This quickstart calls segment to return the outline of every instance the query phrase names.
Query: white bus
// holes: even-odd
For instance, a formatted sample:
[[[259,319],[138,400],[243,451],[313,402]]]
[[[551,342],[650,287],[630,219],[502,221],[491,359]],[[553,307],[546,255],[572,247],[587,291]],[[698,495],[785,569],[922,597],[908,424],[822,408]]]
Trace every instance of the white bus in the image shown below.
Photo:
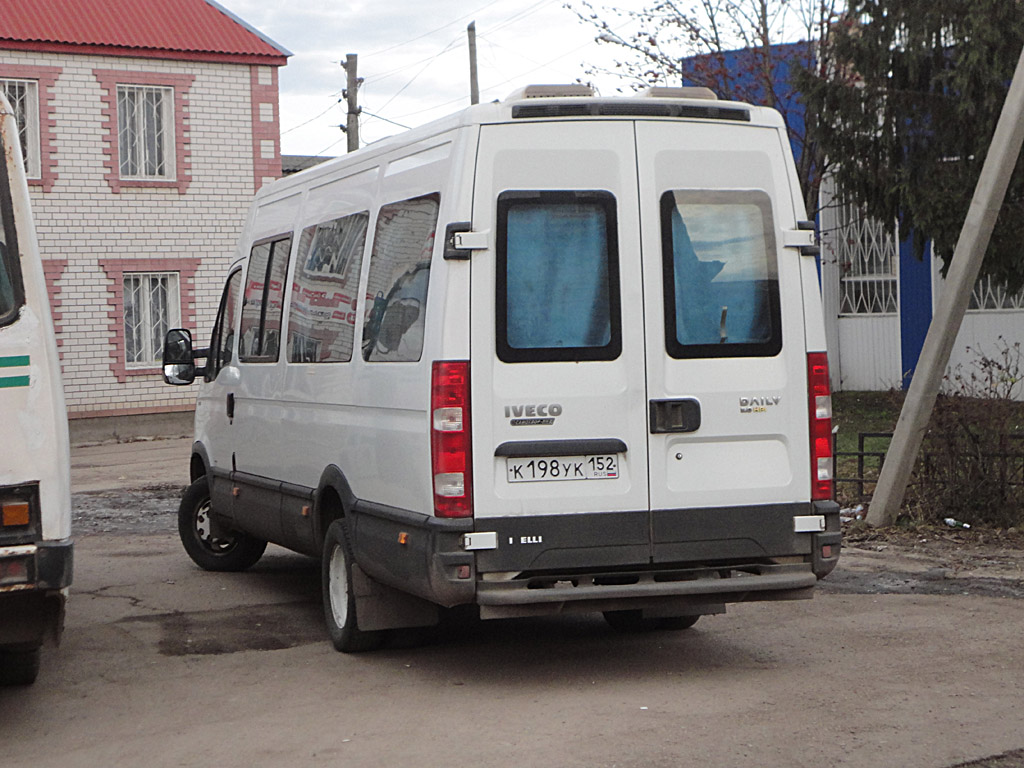
[[[0,149],[5,162],[0,162],[0,400],[0,684],[31,684],[38,674],[41,645],[47,640],[58,641],[63,625],[64,607],[72,572],[69,439],[59,363],[41,260],[32,218],[17,122],[7,101],[0,94]]]

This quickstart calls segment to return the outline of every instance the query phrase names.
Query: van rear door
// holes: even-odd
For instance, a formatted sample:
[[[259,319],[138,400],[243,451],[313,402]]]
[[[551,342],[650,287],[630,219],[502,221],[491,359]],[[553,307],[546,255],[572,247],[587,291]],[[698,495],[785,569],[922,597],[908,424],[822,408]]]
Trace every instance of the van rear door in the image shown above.
[[[586,120],[481,126],[473,229],[490,232],[494,249],[473,256],[471,313],[474,504],[477,531],[496,531],[497,549],[478,552],[479,571],[541,571],[793,554],[793,503],[809,501],[809,450],[803,322],[798,254],[781,248],[785,229],[795,228],[795,209],[779,131],[772,127],[679,120]]]
[[[649,467],[654,562],[689,561],[713,551],[719,557],[763,556],[767,544],[741,532],[776,528],[783,539],[793,534],[792,509],[784,505],[810,499],[806,367],[799,258],[795,250],[782,248],[784,231],[797,225],[780,131],[772,127],[675,121],[637,121],[636,126],[646,309],[647,388],[650,404]],[[749,518],[763,514],[763,527]]]
[[[478,531],[497,531],[497,549],[477,553],[480,571],[562,568],[569,565],[604,566],[648,561],[650,550],[643,307],[634,136],[631,122],[564,122],[482,125],[479,146],[473,217],[475,231],[490,232],[494,249],[473,256],[471,316],[474,507]],[[573,526],[573,516],[591,512],[586,525]]]

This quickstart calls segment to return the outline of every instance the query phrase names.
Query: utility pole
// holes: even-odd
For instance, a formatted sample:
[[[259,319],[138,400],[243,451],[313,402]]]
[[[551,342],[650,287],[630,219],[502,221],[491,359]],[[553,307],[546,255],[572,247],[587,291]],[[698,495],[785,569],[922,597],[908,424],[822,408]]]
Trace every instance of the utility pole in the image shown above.
[[[475,20],[467,26],[468,38],[468,44],[469,50],[471,105],[475,105],[479,103],[479,94],[477,64],[476,35]]]
[[[347,88],[342,92],[347,101],[348,108],[346,125],[344,129],[347,135],[347,151],[351,152],[359,149],[359,132],[358,117],[361,111],[358,105],[358,89],[363,79],[357,77],[357,54],[347,54],[345,61],[342,65],[347,74]]]
[[[867,522],[873,526],[890,525],[895,521],[934,406],[945,370],[1000,209],[1024,139],[1024,51],[1022,51],[959,238],[951,262],[943,292],[927,333],[920,357],[885,460],[867,516]]]

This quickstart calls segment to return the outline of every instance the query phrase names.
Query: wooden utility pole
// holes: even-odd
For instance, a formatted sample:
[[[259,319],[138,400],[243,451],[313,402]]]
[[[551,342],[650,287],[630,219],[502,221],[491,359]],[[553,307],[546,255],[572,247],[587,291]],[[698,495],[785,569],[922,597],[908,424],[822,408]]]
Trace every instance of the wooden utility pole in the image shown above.
[[[345,61],[342,65],[347,74],[347,86],[343,94],[347,101],[348,108],[346,125],[347,143],[347,151],[351,152],[359,149],[359,132],[358,117],[361,110],[358,106],[358,89],[362,79],[357,77],[357,54],[348,54]]]
[[[475,20],[467,26],[468,38],[470,73],[470,89],[471,105],[479,104],[479,94],[477,64],[476,35]]]
[[[930,324],[918,363],[869,507],[867,522],[873,526],[890,525],[895,521],[934,406],[944,373],[1001,206],[1024,139],[1024,51],[1022,51],[954,253],[936,312]]]

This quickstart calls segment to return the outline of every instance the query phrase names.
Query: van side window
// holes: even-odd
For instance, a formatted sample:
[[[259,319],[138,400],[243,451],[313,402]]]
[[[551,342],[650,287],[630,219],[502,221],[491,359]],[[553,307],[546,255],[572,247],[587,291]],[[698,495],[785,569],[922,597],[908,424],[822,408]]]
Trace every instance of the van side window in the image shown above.
[[[273,362],[277,360],[280,346],[280,333],[284,299],[284,291],[291,237],[287,236],[258,243],[253,246],[249,259],[240,324],[239,359],[243,362]]]
[[[205,375],[205,381],[211,381],[216,378],[220,370],[231,362],[232,356],[232,349],[236,328],[236,311],[238,298],[240,290],[242,273],[240,269],[233,272],[229,277],[223,292],[211,340]]]
[[[12,200],[3,147],[0,143],[0,200],[0,327],[13,322],[18,316],[17,311],[24,301],[23,288],[20,277],[20,263],[18,257]]]
[[[610,193],[599,191],[559,192],[515,192],[503,192],[498,199],[496,325],[497,355],[504,362],[612,360],[621,354],[621,319],[618,264],[616,201]]]
[[[289,313],[288,360],[293,363],[346,362],[352,359],[360,270],[369,217],[368,211],[337,219],[305,229],[300,238]]]
[[[370,261],[362,344],[363,358],[367,361],[418,361],[422,353],[426,302],[430,268],[439,208],[439,194],[432,194],[382,206],[378,215]]]
[[[760,191],[668,191],[661,197],[661,216],[667,352],[674,358],[775,356],[781,349],[779,293],[774,229],[770,198]]]

